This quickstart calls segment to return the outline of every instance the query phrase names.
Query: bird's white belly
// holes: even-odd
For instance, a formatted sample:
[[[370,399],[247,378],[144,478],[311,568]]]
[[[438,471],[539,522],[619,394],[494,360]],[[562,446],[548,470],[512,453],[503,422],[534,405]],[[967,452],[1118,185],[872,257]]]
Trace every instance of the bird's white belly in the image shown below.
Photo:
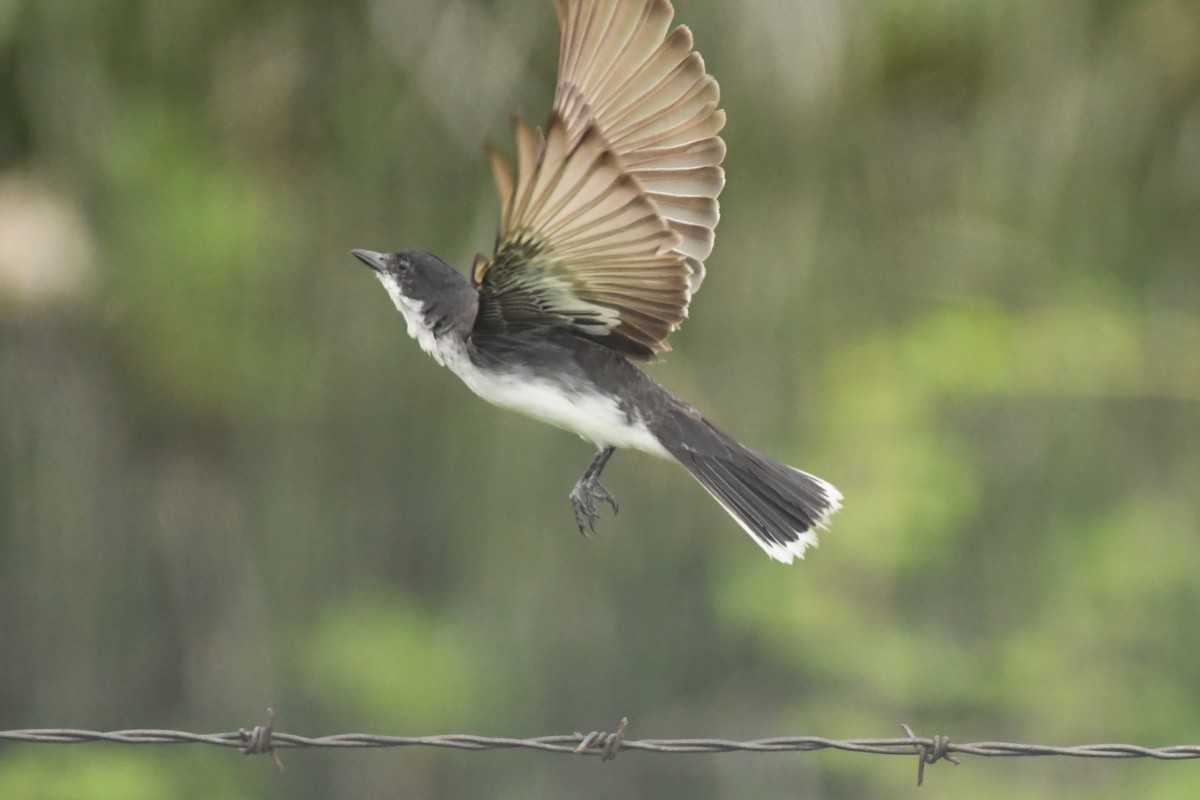
[[[436,360],[450,369],[477,395],[495,405],[514,410],[566,430],[574,432],[600,446],[635,449],[665,458],[671,457],[641,419],[630,420],[614,399],[601,393],[572,391],[559,384],[529,375],[500,376],[482,371],[472,362],[461,339],[450,337],[436,337],[424,322],[422,304],[405,297],[392,282],[381,277],[381,281],[408,323],[408,333]]]
[[[601,447],[609,445],[619,448],[632,448],[662,457],[670,456],[641,419],[630,420],[614,399],[599,393],[574,392],[558,384],[528,376],[498,376],[481,371],[462,353],[457,357],[445,357],[445,364],[460,377],[472,391],[492,404],[517,411],[550,424],[576,433]]]

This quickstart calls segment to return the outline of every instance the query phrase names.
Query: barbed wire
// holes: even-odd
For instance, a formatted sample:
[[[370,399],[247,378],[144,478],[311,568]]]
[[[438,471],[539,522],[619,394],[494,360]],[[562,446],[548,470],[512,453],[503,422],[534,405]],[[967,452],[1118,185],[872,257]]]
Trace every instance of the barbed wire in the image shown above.
[[[918,757],[918,787],[923,783],[925,766],[944,759],[958,765],[957,754],[987,757],[1054,756],[1081,758],[1183,760],[1200,758],[1200,743],[1154,747],[1114,743],[1060,746],[992,741],[957,743],[944,736],[920,737],[904,724],[905,738],[834,739],[820,736],[790,736],[741,741],[707,738],[626,740],[627,719],[623,719],[612,734],[599,731],[520,738],[496,737],[471,734],[446,734],[413,737],[350,733],[311,737],[274,731],[274,712],[268,708],[268,723],[248,730],[208,734],[174,730],[144,729],[101,731],[55,728],[0,731],[0,741],[48,744],[74,744],[100,742],[131,745],[201,744],[234,748],[247,755],[269,754],[277,767],[283,769],[276,750],[287,748],[357,748],[430,747],[472,751],[510,749],[597,756],[608,762],[625,750],[666,754],[706,754],[736,752],[771,753],[834,750],[865,754]]]

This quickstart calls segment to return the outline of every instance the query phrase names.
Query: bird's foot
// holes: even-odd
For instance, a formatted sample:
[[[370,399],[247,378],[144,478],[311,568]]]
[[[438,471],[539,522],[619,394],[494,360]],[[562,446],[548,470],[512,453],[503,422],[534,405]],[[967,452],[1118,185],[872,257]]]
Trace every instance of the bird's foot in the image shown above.
[[[584,476],[575,485],[570,494],[575,517],[580,533],[586,536],[596,532],[595,526],[599,518],[596,506],[597,501],[607,502],[612,508],[615,514],[620,510],[615,498],[600,482],[596,476]]]

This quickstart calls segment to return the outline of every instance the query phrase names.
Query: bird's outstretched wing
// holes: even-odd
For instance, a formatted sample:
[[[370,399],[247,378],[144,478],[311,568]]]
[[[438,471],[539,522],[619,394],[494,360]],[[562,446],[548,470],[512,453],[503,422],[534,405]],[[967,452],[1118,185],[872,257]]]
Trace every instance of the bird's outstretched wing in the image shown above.
[[[717,198],[725,179],[720,165],[726,149],[718,134],[724,123],[717,84],[705,69],[686,26],[668,30],[674,12],[668,0],[556,0],[561,36],[558,83],[553,110],[544,136],[516,118],[516,170],[502,154],[489,149],[489,157],[502,206],[494,257],[478,259],[472,276],[481,293],[477,328],[480,332],[522,325],[565,325],[635,358],[645,360],[669,348],[665,340],[686,315],[688,302],[701,283],[719,215]]]

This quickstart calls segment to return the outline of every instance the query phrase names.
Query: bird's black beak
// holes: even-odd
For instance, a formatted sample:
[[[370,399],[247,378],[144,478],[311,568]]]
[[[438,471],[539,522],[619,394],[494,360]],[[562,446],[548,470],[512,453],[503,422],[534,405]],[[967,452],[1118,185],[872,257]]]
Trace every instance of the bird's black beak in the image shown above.
[[[355,249],[350,252],[357,258],[377,272],[382,272],[385,268],[384,260],[385,254],[363,249]]]

